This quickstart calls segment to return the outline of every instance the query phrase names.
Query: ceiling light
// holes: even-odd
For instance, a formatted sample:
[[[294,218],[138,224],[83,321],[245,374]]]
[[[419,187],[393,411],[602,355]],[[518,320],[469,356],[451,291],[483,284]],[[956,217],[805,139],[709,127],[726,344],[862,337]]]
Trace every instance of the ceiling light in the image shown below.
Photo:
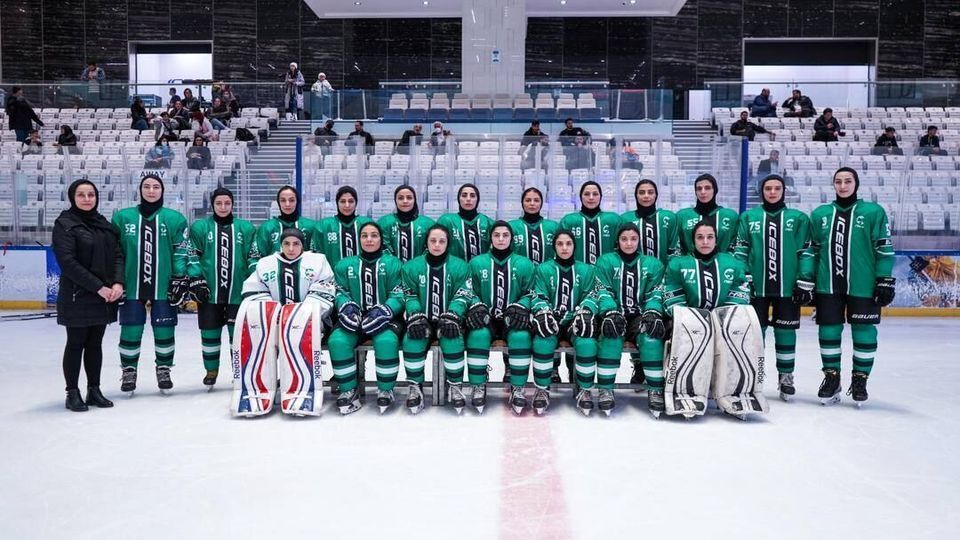
[[[636,4],[636,0],[630,0],[630,4],[633,5],[635,5]]]
[[[563,5],[565,5],[566,4],[566,0],[560,0],[560,4]]]
[[[424,6],[428,6],[429,4],[429,0],[423,0],[423,2],[422,2]]]
[[[363,3],[359,1],[355,1],[354,4],[355,6],[359,6]]]

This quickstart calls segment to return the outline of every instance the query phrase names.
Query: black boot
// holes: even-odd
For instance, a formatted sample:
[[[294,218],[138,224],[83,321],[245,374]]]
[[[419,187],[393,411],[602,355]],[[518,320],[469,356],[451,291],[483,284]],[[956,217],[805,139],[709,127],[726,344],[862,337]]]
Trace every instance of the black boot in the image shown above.
[[[113,402],[107,399],[102,393],[99,386],[88,386],[88,390],[85,401],[90,406],[94,406],[100,408],[109,408],[114,406]]]
[[[87,406],[82,399],[80,394],[79,389],[68,389],[66,395],[65,408],[75,412],[81,412],[89,410]]]

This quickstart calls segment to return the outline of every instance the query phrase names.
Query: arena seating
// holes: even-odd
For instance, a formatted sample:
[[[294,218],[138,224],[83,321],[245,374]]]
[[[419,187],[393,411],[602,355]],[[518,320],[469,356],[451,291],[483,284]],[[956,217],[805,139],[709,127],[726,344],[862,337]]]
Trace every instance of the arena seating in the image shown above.
[[[427,93],[412,93],[408,99],[406,93],[396,93],[392,95],[383,114],[383,120],[423,121],[428,118],[441,121],[486,120],[497,120],[502,121],[517,120],[526,121],[534,119],[549,120],[563,120],[569,117],[579,120],[600,120],[602,113],[592,93],[581,93],[575,98],[573,93],[560,93],[556,99],[549,93],[538,93],[535,100],[528,94],[521,94],[513,96],[506,94],[468,96],[462,93],[454,93],[451,100],[445,92],[435,92],[428,98]]]

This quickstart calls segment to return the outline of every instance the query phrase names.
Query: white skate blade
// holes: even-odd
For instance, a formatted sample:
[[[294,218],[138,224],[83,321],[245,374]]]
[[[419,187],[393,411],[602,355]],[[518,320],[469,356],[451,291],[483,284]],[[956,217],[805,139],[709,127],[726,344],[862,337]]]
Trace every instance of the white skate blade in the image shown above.
[[[791,401],[793,396],[789,394],[786,394],[780,391],[779,395],[780,399],[785,402],[789,402]]]
[[[820,398],[822,406],[830,406],[838,404],[841,402],[841,397],[839,392],[836,394],[828,398]]]
[[[515,415],[517,416],[521,416],[523,412],[524,407],[520,407],[513,405],[511,405],[512,410]]]
[[[475,408],[478,414],[481,415],[482,415],[485,408],[485,405],[481,406],[475,406]]]
[[[380,415],[384,414],[389,407],[390,406],[378,406],[379,412]]]
[[[338,407],[338,409],[341,415],[347,415],[357,411],[361,409],[359,402],[355,402],[346,406]]]
[[[663,413],[660,411],[650,411],[651,414],[655,420],[657,420],[661,417],[659,416]]]
[[[168,396],[172,395],[173,391],[173,389],[159,389],[160,394],[164,396]]]
[[[607,409],[605,410],[601,409],[604,414],[608,417],[610,417],[613,411],[613,409]]]
[[[424,406],[422,400],[421,403],[418,405],[411,407],[409,406],[407,407],[410,412],[410,413],[415,415],[419,413],[423,410]]]
[[[207,392],[209,393],[213,391],[215,387],[215,385],[207,385]]]
[[[588,409],[589,408],[578,408],[585,417],[589,417],[591,412],[592,412],[592,408]]]

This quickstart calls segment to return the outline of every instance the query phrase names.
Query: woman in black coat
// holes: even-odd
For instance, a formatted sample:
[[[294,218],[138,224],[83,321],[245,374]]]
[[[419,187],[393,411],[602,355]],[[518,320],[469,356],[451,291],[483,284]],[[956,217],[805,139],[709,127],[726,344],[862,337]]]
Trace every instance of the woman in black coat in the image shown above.
[[[72,183],[68,189],[70,208],[62,212],[55,222],[52,238],[52,247],[61,271],[57,304],[57,323],[66,327],[67,340],[63,356],[63,368],[67,393],[65,407],[73,411],[86,411],[89,405],[100,407],[112,407],[113,403],[104,397],[99,388],[102,362],[102,341],[107,324],[117,320],[117,301],[122,297],[124,263],[117,230],[97,211],[99,195],[95,185],[84,178]],[[81,365],[85,368],[88,390],[85,401],[81,398],[78,385]]]

